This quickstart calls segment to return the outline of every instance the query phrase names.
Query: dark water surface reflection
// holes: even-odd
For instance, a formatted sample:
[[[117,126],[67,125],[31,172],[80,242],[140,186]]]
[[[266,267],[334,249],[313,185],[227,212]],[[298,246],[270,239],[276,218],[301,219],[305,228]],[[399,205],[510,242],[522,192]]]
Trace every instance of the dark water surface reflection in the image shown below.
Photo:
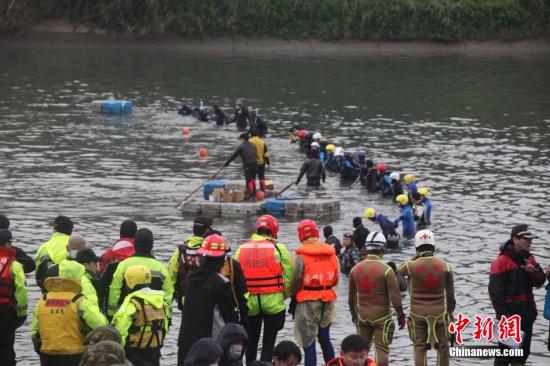
[[[286,130],[295,123],[322,132],[325,137],[351,151],[366,150],[376,161],[389,163],[391,170],[414,173],[431,192],[434,205],[433,229],[437,236],[439,254],[449,260],[455,269],[458,309],[469,316],[493,314],[487,294],[488,268],[514,222],[532,224],[539,236],[532,248],[542,266],[550,264],[547,191],[550,174],[550,58],[542,56],[516,57],[467,57],[463,56],[332,58],[223,58],[195,57],[168,50],[92,50],[4,48],[0,56],[0,148],[2,184],[0,210],[9,215],[18,245],[32,253],[49,235],[48,222],[60,212],[73,217],[79,231],[99,253],[116,239],[121,220],[134,217],[141,227],[149,227],[155,233],[157,257],[166,263],[177,244],[190,234],[191,222],[173,209],[173,196],[182,197],[215,170],[235,147],[237,134],[233,129],[217,129],[174,114],[182,97],[202,99],[208,107],[217,101],[228,113],[236,97],[243,97],[269,121],[273,165],[269,173],[280,187],[293,179],[303,158],[286,139]],[[389,201],[367,193],[357,185],[342,188],[335,177],[328,178],[327,193],[342,200],[342,214],[331,222],[338,236],[351,229],[351,220],[369,205],[394,218],[398,208]],[[107,118],[93,113],[89,102],[114,95],[132,100],[136,106],[131,118]],[[339,311],[331,334],[336,345],[353,329],[347,306],[347,282],[343,279],[338,287]],[[530,361],[534,365],[548,364],[546,345],[548,322],[538,316]],[[252,220],[216,220],[216,226],[236,245],[254,229]],[[399,331],[390,354],[392,364],[411,365],[412,349],[406,331]],[[21,365],[37,364],[37,358],[31,347],[29,322],[17,334],[17,352]],[[179,315],[177,311],[163,353],[163,364],[174,365]],[[282,224],[280,239],[292,249],[296,248],[295,221]],[[385,257],[400,263],[414,253],[410,247]],[[490,360],[453,360],[456,365],[490,365]],[[226,179],[239,177],[239,163],[235,163],[223,173]],[[32,309],[39,295],[33,277],[29,279]],[[198,148],[209,148],[209,162],[197,163]],[[289,317],[281,337],[292,338],[292,323]],[[191,138],[185,141],[181,134],[183,126],[191,126]],[[543,288],[534,292],[540,309],[543,303]]]

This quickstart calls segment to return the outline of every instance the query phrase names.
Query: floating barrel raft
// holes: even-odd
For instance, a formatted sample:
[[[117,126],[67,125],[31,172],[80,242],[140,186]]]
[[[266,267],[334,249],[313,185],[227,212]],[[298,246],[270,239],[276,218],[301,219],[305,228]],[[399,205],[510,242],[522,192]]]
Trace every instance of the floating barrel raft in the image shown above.
[[[266,197],[270,197],[261,202],[250,201],[238,202],[213,202],[209,200],[215,189],[219,189],[223,188],[227,189],[236,190],[244,189],[243,183],[226,183],[223,181],[208,181],[203,188],[203,199],[198,198],[187,202],[182,205],[181,210],[183,215],[205,215],[214,218],[232,218],[252,215],[269,214],[280,217],[286,217],[292,219],[309,218],[332,217],[340,215],[340,200],[326,197],[303,197],[294,193],[285,194],[280,198],[275,198],[276,192],[271,192],[267,189]]]
[[[92,101],[92,107],[94,111],[104,114],[130,114],[132,111],[133,105],[131,101],[110,99],[108,100],[96,100]]]

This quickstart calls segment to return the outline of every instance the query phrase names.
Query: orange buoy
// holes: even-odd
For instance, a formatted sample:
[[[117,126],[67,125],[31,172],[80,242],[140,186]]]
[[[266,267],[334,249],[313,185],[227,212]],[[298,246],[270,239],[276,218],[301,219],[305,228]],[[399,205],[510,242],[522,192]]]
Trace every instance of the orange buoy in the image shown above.
[[[255,195],[255,200],[259,202],[264,200],[265,196],[264,192],[262,191],[257,191]]]
[[[208,149],[203,147],[199,149],[199,158],[203,158],[203,159],[207,157],[208,155]]]
[[[188,136],[190,133],[190,128],[188,127],[184,127],[182,131],[182,133],[184,136]]]

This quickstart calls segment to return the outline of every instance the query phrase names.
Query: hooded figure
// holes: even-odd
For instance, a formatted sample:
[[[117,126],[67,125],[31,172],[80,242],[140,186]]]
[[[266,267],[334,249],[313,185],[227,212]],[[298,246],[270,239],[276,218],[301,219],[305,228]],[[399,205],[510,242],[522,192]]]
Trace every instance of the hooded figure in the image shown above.
[[[243,358],[248,341],[248,335],[245,329],[241,325],[233,323],[227,323],[221,330],[217,338],[217,344],[221,347],[223,354],[219,363],[219,366],[243,366]]]
[[[222,355],[222,351],[220,347],[213,338],[207,337],[199,340],[192,346],[187,355],[185,359],[184,366],[206,366],[217,365]]]

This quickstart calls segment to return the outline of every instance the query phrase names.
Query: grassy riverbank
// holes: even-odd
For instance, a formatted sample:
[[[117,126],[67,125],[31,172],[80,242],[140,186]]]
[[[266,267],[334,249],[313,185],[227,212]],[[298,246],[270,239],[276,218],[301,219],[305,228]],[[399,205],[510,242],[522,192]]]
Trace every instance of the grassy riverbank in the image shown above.
[[[419,41],[508,40],[542,36],[550,32],[550,0],[149,0],[1,0],[0,5],[0,31],[7,33],[27,31],[39,22],[50,19],[62,19],[83,27],[120,34],[154,35],[171,34],[192,38],[230,36],[289,39]]]

